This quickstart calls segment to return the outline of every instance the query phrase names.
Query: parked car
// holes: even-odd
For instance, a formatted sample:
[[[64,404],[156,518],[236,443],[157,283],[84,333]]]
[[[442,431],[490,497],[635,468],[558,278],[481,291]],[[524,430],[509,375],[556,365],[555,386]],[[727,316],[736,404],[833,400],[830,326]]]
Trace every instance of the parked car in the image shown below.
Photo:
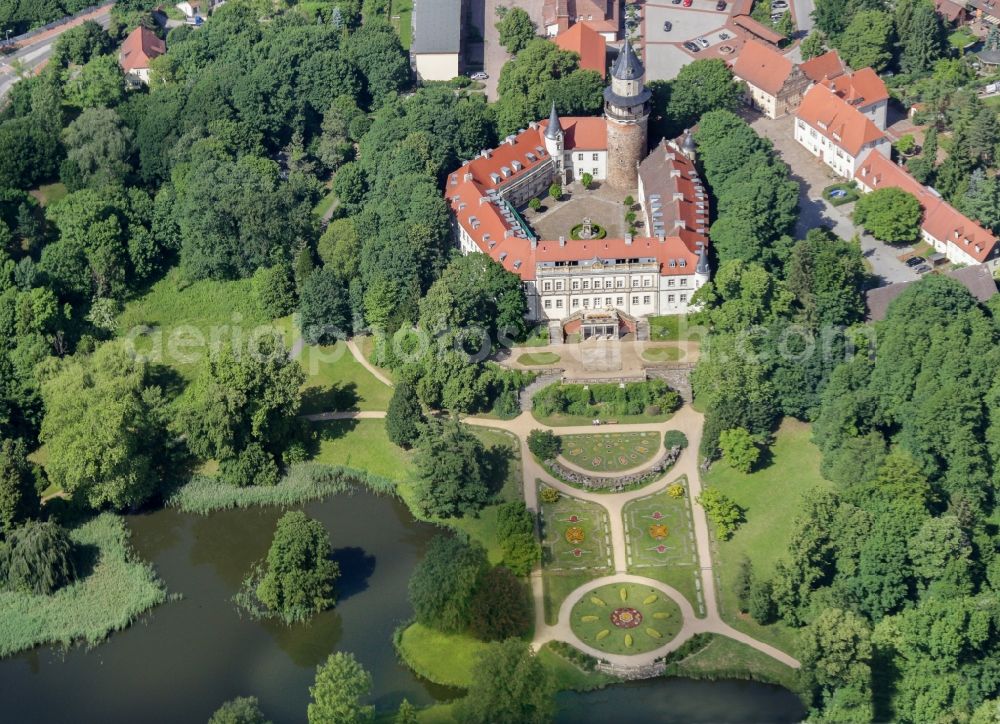
[[[726,0],[718,0],[715,7],[716,11],[725,11],[727,7],[727,4]]]
[[[788,8],[788,3],[784,0],[773,0],[771,4],[772,10],[783,10]]]
[[[672,23],[669,21],[665,21],[663,25],[663,28],[664,32],[670,32],[672,29]]]
[[[686,49],[693,53],[696,53],[700,51],[700,48],[694,43],[690,41],[686,41],[683,45]]]
[[[489,78],[489,74],[483,71],[473,73],[470,77],[472,80],[477,81],[487,80]]]
[[[922,264],[918,266],[913,270],[920,274],[924,274],[931,271],[931,267],[926,264]]]
[[[915,267],[925,263],[926,261],[923,257],[919,256],[915,256],[905,261],[906,266]]]
[[[731,36],[728,32],[719,32],[719,39],[722,41],[728,40]]]
[[[710,44],[706,38],[702,37],[697,38],[697,43],[703,48],[709,48]]]
[[[772,13],[770,17],[772,21],[772,22],[776,22],[780,21],[783,17],[785,13],[781,12],[782,13]]]
[[[692,5],[692,0],[682,0],[682,6],[685,7],[691,7]]]
[[[677,5],[681,3],[681,0],[671,0],[671,4]]]

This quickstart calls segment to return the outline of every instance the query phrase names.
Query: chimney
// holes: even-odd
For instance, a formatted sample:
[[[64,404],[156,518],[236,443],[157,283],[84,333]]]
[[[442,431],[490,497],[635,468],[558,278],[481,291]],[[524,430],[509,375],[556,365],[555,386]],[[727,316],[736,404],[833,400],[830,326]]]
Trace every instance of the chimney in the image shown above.
[[[533,236],[532,236],[530,240],[530,248],[534,251],[537,247],[537,238]]]
[[[566,239],[565,236],[560,236],[559,239],[559,243],[560,247],[565,247],[566,243]]]
[[[627,246],[631,246],[633,242],[633,235],[629,234],[625,236],[625,243]]]

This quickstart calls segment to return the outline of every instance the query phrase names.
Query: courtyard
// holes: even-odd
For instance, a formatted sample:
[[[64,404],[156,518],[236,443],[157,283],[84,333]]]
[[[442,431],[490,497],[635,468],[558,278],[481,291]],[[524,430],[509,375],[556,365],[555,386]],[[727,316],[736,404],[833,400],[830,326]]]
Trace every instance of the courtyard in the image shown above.
[[[542,200],[543,207],[537,212],[527,209],[521,210],[522,215],[541,240],[555,240],[562,236],[569,240],[572,228],[588,217],[595,224],[606,230],[606,238],[623,238],[628,231],[625,219],[626,209],[623,202],[626,194],[612,188],[606,183],[594,182],[589,190],[577,183],[565,186],[562,200],[556,201],[548,197]],[[637,225],[641,225],[641,221],[637,219]]]

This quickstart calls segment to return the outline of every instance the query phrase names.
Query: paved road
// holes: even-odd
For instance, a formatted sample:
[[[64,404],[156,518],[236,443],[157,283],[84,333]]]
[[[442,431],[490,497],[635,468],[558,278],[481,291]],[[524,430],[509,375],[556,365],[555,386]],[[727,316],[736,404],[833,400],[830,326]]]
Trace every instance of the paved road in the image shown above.
[[[814,0],[792,0],[794,20],[800,36],[806,34],[813,28],[814,22],[812,16],[815,7]]]
[[[469,21],[479,32],[483,38],[483,43],[470,44],[465,62],[474,64],[481,62],[484,70],[490,77],[485,83],[485,92],[488,100],[494,101],[498,98],[497,85],[501,69],[509,58],[507,52],[499,43],[498,31],[495,26],[498,20],[495,9],[499,6],[518,7],[528,12],[540,33],[544,32],[542,21],[543,0],[474,0],[469,7]]]
[[[835,182],[844,181],[821,161],[813,156],[793,138],[793,118],[789,116],[773,120],[754,114],[749,119],[755,130],[772,141],[779,156],[791,168],[792,178],[800,184],[800,213],[796,231],[796,238],[803,238],[809,229],[825,225],[844,240],[859,236],[862,250],[881,286],[893,283],[918,280],[920,276],[897,258],[911,247],[893,247],[875,239],[854,224],[851,215],[853,204],[834,207],[822,198],[822,189]]]
[[[10,55],[0,57],[0,98],[4,97],[10,89],[19,79],[11,67],[12,60],[21,60],[26,69],[33,73],[39,71],[52,55],[54,43],[63,32],[82,23],[86,20],[93,20],[97,22],[103,27],[107,28],[110,20],[110,8],[105,7],[85,16],[83,16],[29,40],[26,45],[16,52]]]

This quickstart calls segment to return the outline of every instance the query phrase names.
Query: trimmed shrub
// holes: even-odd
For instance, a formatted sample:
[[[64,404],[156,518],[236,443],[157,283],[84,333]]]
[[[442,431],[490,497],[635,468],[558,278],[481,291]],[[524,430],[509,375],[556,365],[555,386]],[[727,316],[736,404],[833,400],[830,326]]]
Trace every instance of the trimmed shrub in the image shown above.
[[[535,429],[530,432],[527,439],[528,448],[539,460],[544,461],[554,459],[561,453],[561,439],[550,430]]]

